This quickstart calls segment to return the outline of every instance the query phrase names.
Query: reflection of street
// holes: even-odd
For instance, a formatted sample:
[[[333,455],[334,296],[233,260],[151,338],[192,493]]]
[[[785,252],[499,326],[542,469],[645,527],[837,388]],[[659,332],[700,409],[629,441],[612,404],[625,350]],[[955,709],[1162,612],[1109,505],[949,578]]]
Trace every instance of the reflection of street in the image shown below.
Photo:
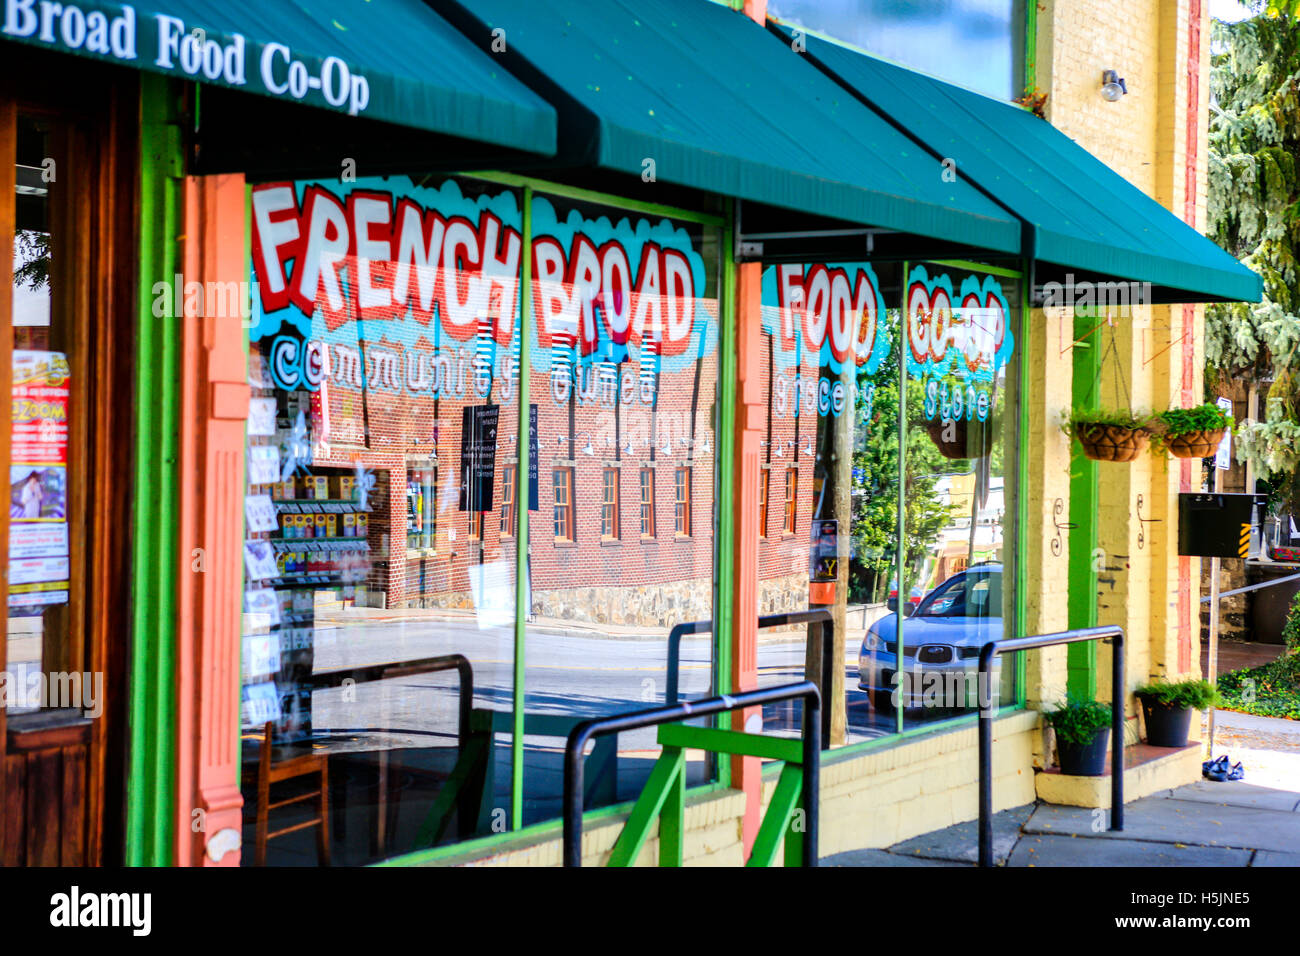
[[[845,648],[846,721],[848,742],[883,736],[895,732],[896,720],[894,713],[878,713],[873,710],[867,693],[858,689],[857,654],[862,632],[851,630]],[[765,639],[760,642],[757,657],[759,687],[767,687],[804,680],[805,673],[806,638],[792,633],[788,639]],[[795,701],[764,707],[764,732],[792,735],[800,732],[800,704]]]
[[[528,719],[552,717],[546,735],[524,734],[524,824],[557,816],[562,788],[563,735],[579,720],[662,705],[665,701],[667,634],[646,628],[611,628],[608,634],[593,625],[575,624],[566,628],[552,623],[528,626],[526,661],[526,712]],[[459,653],[469,659],[473,669],[475,709],[496,713],[490,807],[509,807],[511,774],[509,736],[513,703],[513,628],[480,629],[473,615],[402,612],[385,621],[382,612],[343,613],[333,619],[342,626],[317,628],[316,672]],[[452,748],[456,746],[458,691],[456,672],[441,672],[315,692],[313,696],[313,728],[323,737],[358,730],[365,749]],[[618,735],[614,794],[590,800],[588,806],[636,797],[659,753],[655,728]],[[682,639],[679,692],[684,699],[710,696],[712,669],[712,636],[704,633]],[[692,785],[706,781],[702,754],[689,753],[687,778]]]
[[[568,717],[575,720],[652,707],[665,702],[667,636],[650,629],[615,629],[605,634],[592,625],[528,625],[525,678],[527,713]],[[474,707],[508,713],[513,705],[513,630],[500,628],[480,630],[473,617],[409,617],[396,620],[351,619],[338,628],[319,628],[314,667],[319,671],[461,653],[474,666]],[[426,734],[455,736],[456,686],[454,672],[402,678],[355,690],[348,701],[341,689],[316,692],[313,707],[317,729],[380,726]],[[804,680],[805,638],[800,634],[763,636],[758,647],[759,687]],[[874,715],[866,694],[857,689],[857,642],[847,640],[845,661],[849,731],[853,738],[873,737],[893,731],[893,714]],[[712,635],[704,634],[682,638],[679,693],[685,699],[709,696],[711,681]],[[798,734],[798,703],[771,705],[765,711],[764,730],[771,733]],[[655,749],[655,730],[649,729],[620,735],[620,752]],[[526,744],[561,747],[557,739],[528,737]]]
[[[656,637],[647,629],[644,633],[602,634],[583,624],[566,632],[555,626],[528,626],[526,670],[526,713],[565,716],[575,720],[655,706],[665,701],[667,633]],[[341,628],[318,627],[314,669],[321,671],[459,653],[471,660],[474,677],[474,706],[507,714],[513,707],[513,629],[480,629],[472,616],[427,618],[412,616],[396,620],[349,619]],[[384,726],[417,732],[455,735],[457,683],[453,672],[392,679],[374,687],[357,687],[347,700],[342,689],[316,692],[312,706],[316,728]],[[680,693],[685,697],[707,697],[711,679],[712,637],[708,634],[686,637],[681,646]],[[654,729],[621,735],[619,750],[654,748]],[[526,740],[561,747],[558,739]]]

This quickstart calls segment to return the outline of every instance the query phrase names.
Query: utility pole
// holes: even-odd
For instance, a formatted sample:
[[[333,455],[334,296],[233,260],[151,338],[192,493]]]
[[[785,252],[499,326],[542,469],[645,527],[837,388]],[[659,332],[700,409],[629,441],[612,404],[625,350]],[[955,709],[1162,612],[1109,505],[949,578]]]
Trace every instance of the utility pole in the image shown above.
[[[1220,558],[1215,556],[1211,558],[1210,575],[1210,606],[1207,679],[1211,685],[1217,685],[1220,585]],[[1229,467],[1231,452],[1231,431],[1227,431],[1216,453],[1212,473],[1212,493],[1217,494],[1220,489],[1220,474]],[[1216,708],[1211,706],[1208,715],[1208,733],[1209,757],[1213,759]],[[1233,411],[1231,399],[1220,397],[1215,402],[1231,416]]]

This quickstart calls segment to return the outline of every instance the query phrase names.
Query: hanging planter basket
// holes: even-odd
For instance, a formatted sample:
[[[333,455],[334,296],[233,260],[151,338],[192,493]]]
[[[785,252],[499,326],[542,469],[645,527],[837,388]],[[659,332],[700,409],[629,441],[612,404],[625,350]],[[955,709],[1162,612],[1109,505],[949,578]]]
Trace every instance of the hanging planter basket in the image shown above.
[[[1148,446],[1150,431],[1144,427],[1135,427],[1098,423],[1076,422],[1074,428],[1085,455],[1092,460],[1122,463],[1134,461]]]
[[[992,437],[988,422],[963,419],[945,422],[941,419],[927,420],[925,430],[942,456],[949,459],[975,459],[987,456],[991,449]]]
[[[1221,428],[1216,430],[1199,430],[1165,438],[1165,444],[1170,454],[1175,458],[1196,459],[1209,457],[1215,454],[1227,428]]]

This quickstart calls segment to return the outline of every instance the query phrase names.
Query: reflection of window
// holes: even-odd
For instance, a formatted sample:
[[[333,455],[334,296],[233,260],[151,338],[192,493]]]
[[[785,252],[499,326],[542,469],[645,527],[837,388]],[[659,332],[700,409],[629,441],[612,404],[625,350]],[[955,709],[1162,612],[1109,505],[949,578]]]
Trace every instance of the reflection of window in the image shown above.
[[[790,467],[786,470],[785,485],[784,532],[793,534],[796,530],[798,474],[797,468]]]
[[[555,494],[554,517],[554,536],[557,541],[574,541],[573,488],[573,476],[571,468],[557,468],[552,471]]]
[[[646,467],[640,470],[640,533],[643,538],[653,538],[655,533],[654,472],[652,468]]]
[[[435,546],[437,507],[437,468],[408,467],[407,476],[407,548],[432,550]]]
[[[603,540],[617,540],[620,536],[619,507],[619,472],[617,468],[605,468],[603,472],[602,493],[601,532]]]
[[[691,522],[690,499],[691,467],[680,467],[676,469],[674,489],[675,495],[675,533],[680,536],[689,536],[691,532]]]
[[[468,538],[479,541],[482,537],[483,513],[478,511],[472,511],[468,513]]]
[[[506,466],[502,472],[502,501],[500,517],[500,536],[505,537],[513,537],[515,533],[515,526],[516,508],[515,504],[516,486],[516,466]]]
[[[770,471],[762,468],[759,475],[759,535],[764,538],[768,536],[768,504]]]

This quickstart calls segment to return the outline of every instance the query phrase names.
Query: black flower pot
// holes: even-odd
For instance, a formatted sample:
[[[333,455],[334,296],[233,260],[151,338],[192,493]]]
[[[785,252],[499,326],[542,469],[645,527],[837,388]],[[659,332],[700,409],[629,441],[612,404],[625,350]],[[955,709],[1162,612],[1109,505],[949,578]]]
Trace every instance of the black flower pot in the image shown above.
[[[1146,728],[1148,745],[1164,747],[1183,747],[1187,746],[1191,715],[1191,708],[1175,708],[1142,698],[1141,702]]]
[[[1104,772],[1110,734],[1110,726],[1099,729],[1091,742],[1081,745],[1066,741],[1057,734],[1057,747],[1061,772],[1066,775],[1079,776],[1100,776]]]

